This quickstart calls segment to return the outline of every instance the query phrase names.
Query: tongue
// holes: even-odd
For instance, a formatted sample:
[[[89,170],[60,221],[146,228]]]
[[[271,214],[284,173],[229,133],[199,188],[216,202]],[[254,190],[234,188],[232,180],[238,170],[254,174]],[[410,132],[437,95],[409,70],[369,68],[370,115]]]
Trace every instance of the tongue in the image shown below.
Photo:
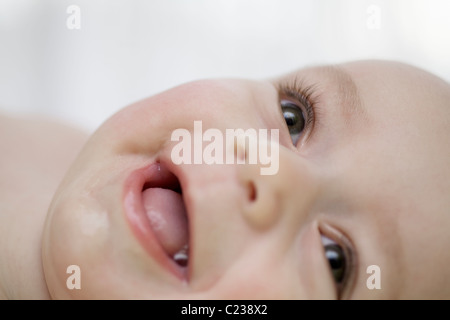
[[[143,191],[143,197],[144,207],[152,227],[157,237],[165,251],[171,256],[183,249],[188,243],[188,229],[186,212],[182,198],[180,194],[169,189],[155,188],[150,188]]]

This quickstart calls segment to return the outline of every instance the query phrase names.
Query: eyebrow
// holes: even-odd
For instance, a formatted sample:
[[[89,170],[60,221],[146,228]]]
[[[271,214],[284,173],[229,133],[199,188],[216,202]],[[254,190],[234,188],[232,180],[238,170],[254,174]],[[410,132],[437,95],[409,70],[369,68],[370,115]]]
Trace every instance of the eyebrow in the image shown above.
[[[343,118],[346,122],[346,124],[350,125],[354,123],[355,117],[359,121],[366,122],[368,118],[367,112],[363,104],[358,87],[350,74],[342,68],[338,66],[327,66],[322,68],[327,77],[333,79],[332,83],[337,85],[338,97],[339,100],[337,104],[341,106],[341,110]]]
[[[399,225],[398,216],[393,215],[391,219],[375,219],[370,221],[375,223],[376,231],[372,239],[381,249],[384,262],[388,264],[390,271],[385,274],[382,270],[383,278],[389,277],[390,287],[388,293],[392,299],[398,299],[401,290],[404,286],[404,280],[403,273],[405,264],[401,238],[398,231]],[[347,125],[351,127],[356,125],[356,123],[366,125],[370,119],[359,90],[353,78],[349,73],[339,66],[323,66],[322,71],[327,78],[331,78],[330,83],[336,88],[338,101],[337,104]],[[359,273],[357,280],[361,274]]]

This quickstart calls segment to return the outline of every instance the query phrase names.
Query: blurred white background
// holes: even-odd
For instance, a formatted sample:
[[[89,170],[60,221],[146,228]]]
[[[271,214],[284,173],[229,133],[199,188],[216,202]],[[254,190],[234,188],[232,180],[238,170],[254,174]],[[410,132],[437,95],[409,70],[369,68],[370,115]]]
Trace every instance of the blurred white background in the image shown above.
[[[450,1],[444,0],[186,0],[0,0],[0,111],[21,114],[35,114],[57,118],[92,131],[114,112],[135,101],[190,80],[214,77],[236,77],[263,78],[275,76],[308,65],[344,62],[349,60],[378,58],[400,60],[426,69],[450,81]],[[76,5],[80,10],[79,29],[69,29],[77,25],[76,14],[66,12],[69,5]]]

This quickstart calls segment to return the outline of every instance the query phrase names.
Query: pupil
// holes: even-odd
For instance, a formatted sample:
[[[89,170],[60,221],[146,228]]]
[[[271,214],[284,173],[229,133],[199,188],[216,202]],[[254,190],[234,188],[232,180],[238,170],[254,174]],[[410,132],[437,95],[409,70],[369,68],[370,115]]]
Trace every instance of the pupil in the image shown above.
[[[327,245],[325,248],[326,257],[328,260],[334,277],[336,282],[340,282],[343,280],[345,271],[345,257],[341,247],[337,245]]]
[[[301,109],[297,106],[287,102],[282,104],[283,115],[287,125],[289,129],[290,134],[294,134],[293,135],[302,133],[304,129],[305,125],[305,121]]]
[[[297,123],[298,119],[298,117],[291,111],[285,111],[284,116],[285,119],[288,126],[293,126]]]

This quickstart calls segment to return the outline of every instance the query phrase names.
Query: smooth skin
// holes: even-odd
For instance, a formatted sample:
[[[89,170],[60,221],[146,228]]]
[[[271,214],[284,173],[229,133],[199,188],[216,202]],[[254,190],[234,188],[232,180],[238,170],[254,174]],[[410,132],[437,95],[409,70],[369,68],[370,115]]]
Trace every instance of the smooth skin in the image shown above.
[[[305,68],[276,79],[261,81],[231,79],[198,81],[179,86],[125,108],[110,118],[89,138],[63,126],[44,126],[46,134],[40,134],[40,123],[10,125],[0,137],[3,148],[1,193],[0,235],[1,239],[0,297],[11,299],[125,298],[134,299],[450,299],[450,231],[450,84],[427,72],[401,63],[380,61],[359,61],[339,65]],[[128,177],[135,170],[156,162],[166,162],[180,181],[189,219],[189,263],[185,277],[176,277],[147,253],[131,231],[124,214],[123,189]],[[262,176],[258,165],[170,165],[171,132],[179,127],[193,131],[194,120],[202,120],[203,128],[258,128],[280,130],[280,163],[277,175]],[[314,110],[314,120],[294,145],[280,107],[280,99],[305,107],[290,94],[295,84],[307,88]],[[326,258],[321,234],[347,248],[349,261],[345,281],[337,286]],[[68,290],[66,268],[73,263],[81,267],[82,285],[80,290]],[[367,266],[378,265],[381,271],[381,290],[367,288]],[[3,118],[6,124],[14,120]]]

